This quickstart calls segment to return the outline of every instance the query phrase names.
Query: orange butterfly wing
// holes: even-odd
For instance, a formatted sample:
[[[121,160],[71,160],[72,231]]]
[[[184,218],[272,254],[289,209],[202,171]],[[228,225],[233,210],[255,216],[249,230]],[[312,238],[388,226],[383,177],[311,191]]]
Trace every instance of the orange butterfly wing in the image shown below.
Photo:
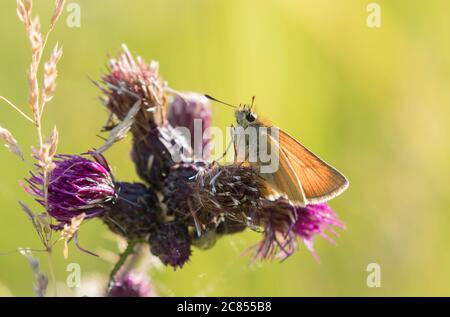
[[[281,148],[279,142],[269,134],[267,140],[271,147],[271,151],[275,150],[278,155],[279,163],[278,170],[274,173],[261,173],[261,175],[270,185],[274,187],[273,189],[283,194],[294,203],[301,206],[306,206],[307,202],[302,186],[301,182],[292,165],[288,157]]]
[[[349,182],[343,175],[334,168],[326,163],[289,135],[281,130],[279,130],[280,166],[282,166],[281,162],[283,161],[282,157],[285,156],[289,162],[295,174],[300,181],[302,187],[308,203],[323,203],[337,196],[347,189]],[[284,173],[281,168],[274,174]]]

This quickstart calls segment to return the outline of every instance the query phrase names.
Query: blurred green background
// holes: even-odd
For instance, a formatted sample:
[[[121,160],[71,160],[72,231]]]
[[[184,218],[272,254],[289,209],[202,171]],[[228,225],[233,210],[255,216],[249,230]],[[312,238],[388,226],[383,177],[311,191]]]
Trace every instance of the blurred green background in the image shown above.
[[[249,266],[247,257],[239,255],[245,248],[258,240],[258,234],[248,232],[220,240],[211,251],[195,250],[190,262],[182,270],[152,269],[153,282],[161,295],[278,296],[355,295],[450,295],[450,201],[448,190],[450,151],[448,144],[450,109],[450,21],[448,17],[450,2],[445,0],[422,1],[418,0],[376,1],[382,8],[382,28],[369,28],[366,23],[368,1],[302,0],[226,0],[93,1],[78,0],[81,10],[81,28],[71,28],[65,23],[69,13],[65,11],[48,45],[50,49],[57,40],[64,46],[55,98],[47,107],[44,120],[47,132],[55,123],[60,131],[60,152],[79,153],[103,143],[96,135],[106,119],[107,113],[96,99],[99,93],[87,78],[98,78],[105,69],[108,54],[115,55],[121,43],[126,43],[132,52],[159,61],[162,75],[174,89],[205,92],[234,103],[247,102],[256,94],[259,113],[290,133],[343,172],[350,180],[350,190],[330,203],[348,226],[335,247],[318,238],[315,245],[322,261],[318,265],[304,247],[284,263],[275,262]],[[31,167],[31,163],[22,163],[5,149],[0,149],[0,295],[32,295],[32,273],[26,260],[16,252],[8,253],[18,247],[42,248],[28,220],[17,204],[18,198],[36,207],[18,184]],[[0,4],[0,94],[23,106],[27,99],[26,70],[30,61],[30,52],[24,30],[15,13],[15,1],[9,0]],[[95,272],[107,274],[112,265],[107,261],[84,254],[72,246],[68,261],[64,260],[60,244],[53,255],[57,278],[63,282],[67,276],[66,265],[73,262],[80,263],[83,277]],[[34,127],[2,102],[0,106],[0,124],[13,132],[29,158],[29,145],[36,143]],[[83,225],[80,235],[81,245],[95,252],[117,252],[117,243],[109,237],[105,225],[95,220]],[[129,138],[106,153],[118,179],[131,181],[138,180],[129,157]],[[378,263],[381,267],[381,288],[369,288],[366,283],[368,263]],[[45,31],[52,12],[53,1],[35,0],[35,13],[39,13]],[[214,124],[224,128],[234,121],[232,113],[227,107],[216,106]],[[35,253],[47,270],[46,255]]]

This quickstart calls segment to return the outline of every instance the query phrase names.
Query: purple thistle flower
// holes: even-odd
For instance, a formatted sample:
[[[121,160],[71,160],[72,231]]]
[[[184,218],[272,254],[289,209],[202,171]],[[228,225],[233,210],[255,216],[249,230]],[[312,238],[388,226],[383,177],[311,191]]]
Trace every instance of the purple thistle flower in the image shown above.
[[[208,129],[211,125],[212,117],[212,112],[209,100],[201,94],[191,92],[176,95],[170,105],[167,117],[170,124],[175,128],[180,127],[187,128],[190,134],[190,138],[189,140],[195,158],[206,160],[210,157],[211,143],[210,145],[211,137]]]
[[[256,215],[255,220],[256,224],[264,228],[264,235],[262,241],[252,249],[256,249],[255,255],[255,259],[269,259],[274,258],[285,259],[294,253],[297,248],[297,240],[300,238],[316,260],[319,261],[319,257],[314,249],[313,242],[315,236],[319,235],[334,245],[335,241],[327,235],[327,231],[335,236],[339,235],[333,228],[338,228],[345,229],[344,223],[338,218],[336,213],[326,204],[310,204],[305,207],[295,206],[285,198],[280,198],[273,200],[263,200],[260,212]]]
[[[311,204],[304,207],[296,207],[297,219],[293,227],[293,231],[300,237],[307,248],[318,262],[319,258],[314,248],[313,241],[315,236],[319,235],[332,244],[336,242],[326,233],[328,232],[337,237],[340,235],[333,229],[336,228],[345,229],[346,227],[344,223],[340,220],[335,212],[326,204],[322,203],[323,204]]]
[[[105,206],[115,200],[117,196],[112,176],[109,168],[103,156],[97,154],[93,154],[94,161],[85,157],[76,155],[59,155],[55,156],[54,161],[55,166],[49,175],[47,194],[47,207],[45,201],[44,177],[42,173],[37,174],[31,173],[31,177],[27,181],[29,188],[24,187],[29,193],[37,197],[36,200],[46,208],[49,215],[56,219],[60,224],[69,223],[72,218],[82,213],[86,213],[86,219],[96,217],[102,215],[105,211]]]
[[[130,273],[126,273],[113,282],[108,291],[107,297],[152,297],[153,293],[152,289],[147,279],[142,276],[136,274]]]
[[[261,207],[252,219],[255,225],[263,228],[263,238],[260,243],[250,249],[254,250],[254,260],[260,259],[260,260],[277,258],[284,259],[293,254],[297,248],[296,235],[292,228],[296,221],[296,209],[289,200],[282,198],[275,199],[277,200],[263,199],[262,198]]]

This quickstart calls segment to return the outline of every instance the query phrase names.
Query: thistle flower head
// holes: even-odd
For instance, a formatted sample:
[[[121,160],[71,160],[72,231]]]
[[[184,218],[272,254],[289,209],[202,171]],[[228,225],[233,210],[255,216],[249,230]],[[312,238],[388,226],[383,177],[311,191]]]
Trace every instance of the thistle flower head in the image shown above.
[[[136,137],[143,137],[151,128],[162,125],[165,121],[165,111],[166,99],[164,93],[166,85],[159,75],[159,65],[155,60],[147,64],[141,57],[134,58],[131,54],[126,46],[122,44],[122,51],[117,58],[113,58],[109,60],[108,73],[102,76],[101,82],[97,84],[104,94],[102,98],[103,103],[119,120],[123,120],[136,102],[140,101],[141,108],[139,112],[135,117],[131,130]]]
[[[190,92],[175,95],[171,103],[170,104],[167,117],[170,124],[174,127],[182,127],[188,129],[190,136],[189,140],[195,158],[206,160],[210,157],[210,146],[211,136],[208,129],[211,125],[212,117],[210,102],[204,95],[196,93]]]
[[[105,207],[113,202],[117,196],[111,173],[106,161],[101,155],[93,155],[94,160],[89,159],[84,156],[72,155],[56,155],[54,161],[54,169],[50,172],[47,184],[47,188],[45,188],[46,182],[42,173],[32,175],[26,182],[30,185],[26,190],[35,196],[37,201],[46,207],[48,214],[61,223],[70,223],[72,218],[82,213],[85,213],[86,219],[102,215],[105,211]]]
[[[300,237],[307,248],[317,260],[320,260],[314,248],[313,243],[314,238],[317,234],[322,237],[330,243],[335,244],[335,241],[326,233],[328,232],[337,237],[338,233],[333,229],[336,228],[345,229],[345,224],[339,219],[337,215],[328,205],[323,203],[324,204],[311,204],[304,207],[296,207],[297,219],[293,227],[295,234]]]
[[[166,179],[163,192],[169,212],[174,214],[177,219],[195,227],[198,236],[208,230],[215,230],[224,219],[229,219],[242,224],[246,224],[251,221],[252,214],[258,210],[261,196],[262,181],[259,177],[255,169],[238,164],[226,165],[222,166],[218,164],[209,165],[202,162],[188,163],[175,165],[170,171]]]
[[[116,182],[115,187],[117,194],[117,198],[114,203],[109,205],[107,211],[102,216],[102,220],[108,226],[111,231],[128,239],[128,240],[144,238],[148,236],[153,227],[160,221],[162,210],[158,199],[156,195],[153,191],[143,184],[136,183]]]
[[[187,226],[180,222],[174,221],[161,224],[150,234],[149,241],[151,253],[159,258],[163,264],[172,266],[173,268],[182,267],[188,260],[191,254],[191,248],[192,240],[188,230]]]
[[[168,214],[173,215],[178,219],[183,221],[188,219],[192,210],[193,206],[190,206],[193,193],[192,185],[196,180],[198,173],[208,165],[203,162],[196,162],[194,163],[179,163],[172,166],[164,182],[163,192],[164,196],[164,201],[167,206]]]
[[[108,297],[149,297],[153,295],[153,292],[149,282],[142,276],[132,273],[125,273],[115,280],[109,288],[108,291]]]
[[[291,230],[296,220],[296,215],[295,208],[288,199],[279,198],[274,200],[268,199],[263,199],[261,208],[255,216],[255,224],[263,229],[263,238],[259,244],[253,248],[256,248],[254,256],[255,259],[266,259],[279,258],[283,259],[291,255],[296,249],[296,234]]]
[[[336,242],[326,234],[328,232],[338,237],[338,233],[333,228],[345,228],[344,223],[339,220],[335,212],[326,204],[311,204],[304,207],[294,205],[286,199],[281,197],[274,200],[264,199],[262,203],[262,209],[257,215],[257,221],[258,225],[262,226],[264,231],[262,240],[256,247],[255,258],[259,259],[276,258],[284,259],[292,255],[297,248],[297,241],[300,239],[312,254],[316,260],[320,260],[313,246],[314,237],[317,235],[321,236],[331,243]]]
[[[184,139],[168,124],[149,130],[143,139],[133,138],[133,145],[131,153],[132,160],[134,161],[138,175],[156,189],[161,189],[163,185],[164,180],[168,174],[171,167],[177,163],[191,161],[192,155],[191,149]]]
[[[203,209],[215,215],[222,215],[227,218],[234,219],[243,223],[247,223],[249,218],[252,218],[254,213],[260,208],[260,203],[265,186],[256,169],[252,167],[240,164],[220,165],[217,164],[209,168],[201,171],[192,185],[194,194],[195,206],[202,206]]]

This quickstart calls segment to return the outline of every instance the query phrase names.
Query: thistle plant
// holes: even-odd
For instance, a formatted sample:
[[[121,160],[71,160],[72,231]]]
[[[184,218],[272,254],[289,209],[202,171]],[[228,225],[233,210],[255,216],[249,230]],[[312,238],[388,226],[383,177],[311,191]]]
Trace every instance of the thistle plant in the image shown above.
[[[35,125],[37,132],[37,145],[32,148],[32,158],[35,168],[21,185],[38,203],[34,209],[19,203],[30,219],[49,256],[54,244],[63,241],[65,245],[64,254],[67,258],[69,242],[73,241],[82,251],[93,253],[78,246],[77,237],[85,221],[92,219],[103,222],[108,230],[127,241],[127,246],[113,267],[105,291],[106,296],[148,296],[153,294],[146,282],[138,281],[133,274],[133,263],[147,249],[165,265],[177,270],[188,264],[195,248],[207,249],[213,247],[215,240],[223,236],[249,230],[261,232],[261,243],[246,249],[253,254],[251,261],[269,259],[285,259],[293,254],[302,243],[318,259],[313,246],[314,237],[318,235],[333,243],[327,232],[337,237],[336,228],[346,228],[333,210],[326,204],[299,206],[282,196],[274,194],[253,166],[236,162],[223,164],[210,159],[211,136],[207,132],[213,119],[209,100],[199,93],[175,91],[163,80],[156,61],[147,62],[141,57],[134,57],[124,44],[117,57],[109,59],[106,71],[94,84],[100,89],[100,102],[110,113],[102,131],[110,133],[103,145],[95,150],[91,144],[85,144],[88,153],[62,154],[57,152],[58,134],[56,126],[46,139],[42,128],[43,109],[55,94],[58,62],[62,55],[62,48],[57,43],[45,65],[41,89],[38,73],[44,48],[64,6],[64,0],[57,0],[48,33],[42,35],[38,17],[32,19],[32,0],[17,0],[17,12],[25,27],[32,51],[32,60],[28,74],[30,115],[4,97],[0,97],[28,121]],[[108,149],[127,135],[131,136],[131,159],[142,182],[132,183],[116,179],[105,157]],[[25,161],[24,155],[12,133],[0,126],[0,136],[9,150]],[[38,294],[44,295],[47,283],[28,250],[26,254],[36,272],[40,286]],[[180,127],[190,132],[188,137],[177,132]],[[59,238],[53,239],[53,233],[59,233]]]

